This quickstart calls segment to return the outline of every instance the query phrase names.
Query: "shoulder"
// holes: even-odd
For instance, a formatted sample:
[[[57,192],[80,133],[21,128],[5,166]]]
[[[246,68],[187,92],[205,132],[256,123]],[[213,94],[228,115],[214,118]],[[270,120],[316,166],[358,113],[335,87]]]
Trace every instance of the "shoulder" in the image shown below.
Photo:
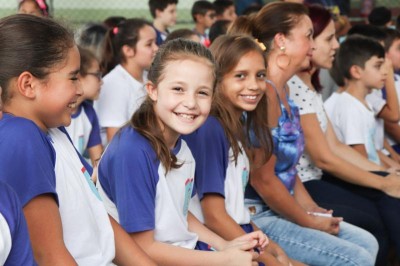
[[[36,141],[40,140],[44,142],[49,144],[49,140],[46,135],[46,133],[41,130],[34,122],[28,119],[20,117],[16,117],[9,115],[5,114],[3,118],[0,121],[0,135],[3,137],[1,143],[7,145],[14,145],[15,143],[19,143],[23,145],[27,143],[39,143]]]
[[[199,139],[207,140],[206,144],[207,143],[213,142],[217,139],[226,139],[225,133],[221,123],[216,117],[210,115],[202,126],[194,132],[188,135],[183,137],[189,145],[190,146],[193,141],[199,142]],[[204,144],[204,142],[201,143]]]

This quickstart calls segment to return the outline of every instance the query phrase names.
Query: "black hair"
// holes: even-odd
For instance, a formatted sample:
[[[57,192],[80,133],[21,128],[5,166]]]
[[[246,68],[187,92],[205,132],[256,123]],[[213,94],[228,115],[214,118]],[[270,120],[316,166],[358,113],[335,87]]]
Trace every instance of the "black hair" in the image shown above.
[[[213,43],[213,42],[218,36],[226,34],[231,21],[227,20],[218,20],[210,27],[209,34],[209,38],[211,43]]]
[[[356,24],[358,25],[354,25],[348,32],[347,35],[350,36],[356,34],[375,39],[379,42],[383,42],[386,38],[386,34],[383,30],[383,29],[373,25],[367,24]]]
[[[351,67],[355,65],[364,68],[366,62],[372,58],[373,56],[377,56],[379,58],[385,58],[385,52],[383,46],[378,42],[374,39],[358,35],[353,35],[355,36],[348,37],[341,45],[339,49],[337,59],[337,66],[340,70],[343,76],[348,79],[352,79],[350,71]]]
[[[76,40],[77,44],[82,47],[88,49],[93,53],[94,53],[100,62],[104,51],[104,42],[107,31],[107,29],[103,24],[97,23],[90,23],[86,25],[78,32]]]
[[[2,99],[5,104],[12,96],[9,90],[9,84],[10,80],[19,76],[22,72],[27,71],[39,79],[45,79],[53,67],[59,64],[65,60],[69,50],[75,46],[73,33],[52,19],[23,14],[17,14],[0,19],[0,86],[3,90]]]
[[[156,16],[156,10],[164,11],[168,6],[169,5],[174,4],[178,4],[178,0],[149,0],[149,7],[151,15],[154,19]]]
[[[388,51],[392,45],[395,40],[400,39],[400,32],[397,30],[389,28],[385,28],[384,31],[386,33],[386,37],[384,41],[384,47],[386,52],[388,52]]]
[[[196,15],[200,15],[199,14],[204,16],[209,10],[215,11],[215,8],[213,4],[212,3],[205,0],[199,0],[194,3],[191,10],[191,14],[194,21],[196,22]]]
[[[234,2],[231,0],[216,0],[213,2],[214,8],[215,6],[216,15],[222,15],[228,7],[234,6]]]
[[[168,35],[165,41],[165,42],[180,38],[189,39],[191,38],[189,37],[196,35],[196,33],[189,29],[179,29],[175,30]]]
[[[391,21],[392,17],[392,15],[391,10],[383,6],[379,6],[381,7],[376,7],[372,10],[368,16],[368,20],[371,25],[380,26],[380,27],[384,26]]]

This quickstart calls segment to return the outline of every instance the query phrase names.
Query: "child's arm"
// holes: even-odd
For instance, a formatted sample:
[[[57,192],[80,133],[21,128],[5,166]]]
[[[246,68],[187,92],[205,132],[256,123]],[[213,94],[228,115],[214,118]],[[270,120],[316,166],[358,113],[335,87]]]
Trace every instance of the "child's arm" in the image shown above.
[[[225,206],[225,199],[220,195],[218,194],[206,193],[201,201],[201,205],[203,214],[204,215],[205,225],[218,235],[227,240],[231,240],[246,233],[231,217],[226,211]]]
[[[327,139],[329,147],[333,153],[337,156],[350,163],[364,170],[369,171],[385,171],[385,168],[369,160],[353,149],[347,145],[342,143],[337,137],[333,129],[332,125],[330,121],[328,121],[327,128],[325,135]],[[304,132],[307,129],[303,126]],[[306,147],[308,143],[306,140]]]
[[[384,119],[386,121],[394,122],[398,122],[400,117],[399,111],[400,112],[397,94],[394,81],[394,74],[392,61],[386,57],[385,62],[385,66],[387,70],[388,75],[387,76],[385,84],[386,94],[386,104],[382,109],[377,115],[377,117]]]
[[[394,139],[396,143],[400,143],[400,125],[396,122],[386,122],[385,120],[384,125],[386,134],[387,133]]]
[[[350,145],[350,146],[363,156],[366,158],[368,158],[368,155],[364,144],[357,144],[353,145]]]
[[[299,189],[297,187],[302,186],[301,182],[296,181],[295,190],[295,197],[293,197],[275,174],[274,169],[276,159],[275,155],[272,155],[268,162],[261,167],[253,171],[250,179],[250,183],[260,196],[268,205],[273,210],[289,220],[301,226],[307,227],[327,232],[333,234],[337,234],[339,230],[337,225],[343,219],[335,217],[328,218],[309,215],[302,205],[303,203],[298,201],[305,198],[304,195],[308,194],[304,187]]]
[[[117,127],[107,127],[106,130],[106,134],[108,143],[111,142],[111,141],[113,137],[117,132],[120,129]]]
[[[145,265],[157,265],[136,243],[116,221],[110,216],[109,216],[115,239],[115,245],[116,245],[115,249],[116,253],[114,262],[118,265],[132,265],[132,266],[136,265],[140,266]]]
[[[93,168],[97,163],[97,162],[100,158],[103,151],[103,148],[101,144],[100,144],[93,146],[87,149]]]
[[[396,162],[396,163],[400,163],[400,156],[392,147],[388,142],[386,138],[384,138],[384,147],[389,153],[390,154],[390,158]]]
[[[63,239],[62,223],[58,207],[53,197],[45,194],[36,197],[29,201],[23,208],[24,213],[27,223],[31,242],[35,259],[39,265],[77,265],[74,259],[65,246]]]
[[[246,265],[252,265],[252,258],[256,255],[246,251],[254,247],[256,245],[250,241],[242,242],[241,244],[221,252],[201,251],[184,248],[156,241],[154,238],[154,230],[149,230],[147,231],[139,232],[130,234],[133,239],[141,246],[143,250],[160,265],[170,266],[179,266],[202,265],[206,266],[235,265],[239,266]]]

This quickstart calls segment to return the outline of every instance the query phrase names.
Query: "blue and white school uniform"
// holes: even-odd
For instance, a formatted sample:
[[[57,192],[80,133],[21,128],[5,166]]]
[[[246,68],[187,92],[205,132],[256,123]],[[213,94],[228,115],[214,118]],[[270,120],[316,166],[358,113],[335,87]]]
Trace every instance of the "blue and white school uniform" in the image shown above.
[[[66,129],[74,145],[80,154],[83,155],[86,149],[96,146],[101,144],[100,129],[99,122],[96,114],[92,104],[85,100],[78,108],[76,113],[72,115],[71,119],[72,118],[70,126],[66,127]]]
[[[155,240],[173,245],[191,249],[195,248],[198,238],[196,234],[189,231],[187,222],[188,206],[192,193],[194,179],[195,163],[192,155],[184,140],[179,139],[173,151],[182,167],[175,169],[171,169],[167,174],[164,167],[157,158],[155,151],[148,140],[130,126],[125,126],[112,140],[99,163],[98,180],[97,184],[100,194],[104,200],[107,211],[115,218],[128,233],[140,232],[154,229]]]
[[[0,182],[0,265],[10,266],[13,265],[36,265],[34,260],[26,222],[23,214],[21,205],[16,194],[7,184]]]
[[[91,171],[90,167],[81,156],[77,153],[64,128],[52,129],[46,134],[42,131],[30,120],[5,114],[0,122],[0,134],[3,138],[0,142],[0,149],[7,152],[0,153],[0,177],[15,190],[24,207],[31,199],[44,194],[51,194],[55,199],[58,205],[63,227],[63,236],[66,247],[79,265],[111,265],[115,255],[115,247],[113,231],[107,214],[87,170]]]
[[[193,133],[184,137],[190,148],[196,161],[196,177],[195,182],[196,194],[193,198],[190,204],[190,210],[200,221],[204,223],[204,219],[200,203],[206,193],[215,193],[221,195],[225,200],[225,207],[228,214],[240,225],[245,225],[250,223],[250,214],[244,203],[244,193],[249,177],[249,161],[244,151],[238,154],[236,163],[233,158],[233,152],[221,123],[215,117],[209,116],[205,124]]]

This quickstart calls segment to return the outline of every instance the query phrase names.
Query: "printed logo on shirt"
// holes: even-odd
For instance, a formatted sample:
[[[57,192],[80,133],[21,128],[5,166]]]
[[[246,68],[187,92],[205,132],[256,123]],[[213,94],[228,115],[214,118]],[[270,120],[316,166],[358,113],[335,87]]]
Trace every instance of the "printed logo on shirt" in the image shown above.
[[[243,192],[244,192],[248,182],[249,178],[249,172],[245,166],[242,172],[242,180]]]
[[[185,193],[184,200],[183,213],[186,218],[188,212],[189,202],[191,198],[193,188],[194,178],[188,178],[185,182]]]
[[[82,166],[81,171],[83,174],[90,188],[96,197],[101,201],[101,198],[91,178],[88,172],[84,166]]]
[[[83,154],[84,152],[84,137],[82,134],[80,137],[79,135],[78,143],[78,147],[77,147],[80,154]]]

